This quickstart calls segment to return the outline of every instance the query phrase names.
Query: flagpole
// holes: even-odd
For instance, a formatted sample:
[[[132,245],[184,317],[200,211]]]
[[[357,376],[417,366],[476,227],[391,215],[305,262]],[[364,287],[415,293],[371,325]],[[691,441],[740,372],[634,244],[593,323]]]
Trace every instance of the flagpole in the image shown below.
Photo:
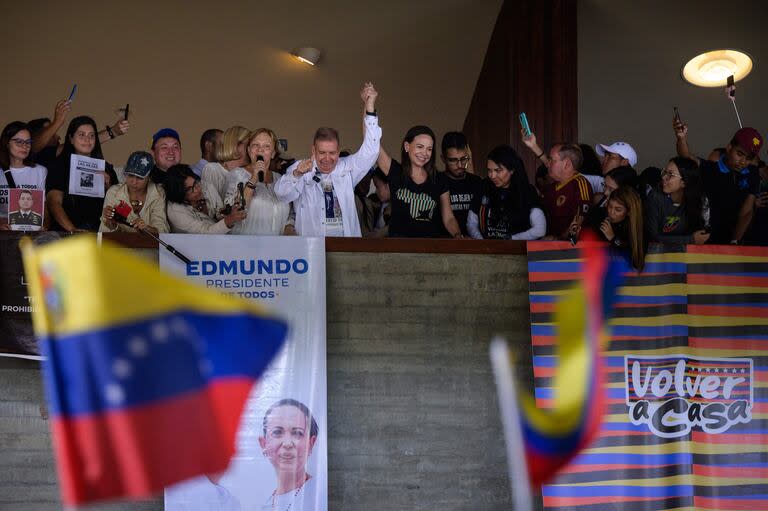
[[[506,340],[500,337],[496,337],[491,341],[490,350],[490,357],[495,377],[502,422],[505,434],[509,474],[514,511],[533,511],[533,501],[522,433],[515,374],[512,360]]]

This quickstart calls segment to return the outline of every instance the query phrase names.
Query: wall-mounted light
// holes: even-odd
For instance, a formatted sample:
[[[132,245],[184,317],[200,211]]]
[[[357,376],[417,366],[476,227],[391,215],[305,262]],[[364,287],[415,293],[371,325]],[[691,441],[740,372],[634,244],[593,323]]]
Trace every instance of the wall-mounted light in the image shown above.
[[[297,48],[291,51],[291,54],[295,57],[300,61],[310,65],[316,65],[319,60],[321,56],[321,50],[316,48],[310,47],[303,47],[301,48]]]
[[[736,50],[722,49],[706,52],[694,57],[685,64],[682,70],[682,77],[691,84],[704,87],[725,87],[728,76],[734,75],[734,80],[738,81],[747,76],[752,69],[752,60],[747,54]]]

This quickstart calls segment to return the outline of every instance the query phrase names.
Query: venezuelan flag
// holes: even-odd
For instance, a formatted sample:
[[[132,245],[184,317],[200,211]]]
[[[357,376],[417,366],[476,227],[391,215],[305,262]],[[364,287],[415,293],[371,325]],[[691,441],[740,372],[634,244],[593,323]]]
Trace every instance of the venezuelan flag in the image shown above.
[[[622,271],[627,264],[622,258],[611,258],[602,244],[588,240],[580,244],[583,254],[582,280],[572,289],[561,296],[555,308],[555,322],[558,334],[556,346],[557,364],[553,372],[553,386],[555,391],[551,408],[546,410],[538,408],[532,396],[526,393],[520,393],[521,423],[530,481],[535,488],[549,479],[586,446],[598,431],[605,408],[604,373],[601,352],[608,339],[606,328],[608,314],[612,306]]]
[[[165,486],[200,474],[224,471],[235,451],[235,437],[248,393],[284,343],[287,324],[272,318],[258,305],[229,297],[160,272],[153,264],[106,244],[98,246],[94,237],[81,236],[36,248],[26,239],[22,247],[26,275],[35,307],[32,320],[44,354],[43,376],[52,419],[52,428],[63,502],[69,505],[120,497],[141,498],[161,491]]]

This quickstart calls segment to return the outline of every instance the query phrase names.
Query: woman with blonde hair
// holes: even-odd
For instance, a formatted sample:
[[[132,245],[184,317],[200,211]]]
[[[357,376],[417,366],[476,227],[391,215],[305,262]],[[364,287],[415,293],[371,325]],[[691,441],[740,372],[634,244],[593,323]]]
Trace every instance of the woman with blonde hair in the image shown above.
[[[600,225],[599,230],[605,240],[609,242],[612,248],[624,252],[628,252],[632,266],[640,272],[644,267],[645,247],[643,232],[643,212],[642,203],[636,191],[629,186],[623,185],[612,192],[606,207],[607,216]]]
[[[236,169],[241,168],[250,162],[245,147],[250,134],[247,128],[240,126],[234,126],[227,129],[222,136],[221,143],[217,145],[215,153],[216,162],[211,162],[205,165],[201,173],[202,185],[204,189],[213,190],[218,194],[222,201],[225,197],[227,186],[227,180],[230,172]]]
[[[247,218],[232,229],[232,234],[265,235],[296,234],[294,227],[294,217],[291,203],[281,202],[274,193],[274,186],[283,176],[272,172],[271,164],[278,155],[278,140],[276,134],[269,128],[259,128],[251,133],[247,140],[246,152],[249,163],[245,167],[233,169],[228,175],[226,192],[224,199],[225,204],[232,206],[239,204],[248,214]]]

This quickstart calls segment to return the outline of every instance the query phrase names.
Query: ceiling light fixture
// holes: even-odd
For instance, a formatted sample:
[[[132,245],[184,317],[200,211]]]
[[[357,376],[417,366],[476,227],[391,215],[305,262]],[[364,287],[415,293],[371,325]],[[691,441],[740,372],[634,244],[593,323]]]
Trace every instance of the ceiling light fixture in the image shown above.
[[[321,56],[321,50],[311,47],[300,47],[302,48],[297,48],[291,51],[292,55],[302,62],[313,66],[317,64]]]
[[[684,80],[694,85],[704,87],[725,87],[728,76],[733,75],[736,82],[747,76],[753,68],[752,59],[745,53],[740,51],[728,49],[720,49],[703,53],[691,59],[683,66],[681,74]]]

